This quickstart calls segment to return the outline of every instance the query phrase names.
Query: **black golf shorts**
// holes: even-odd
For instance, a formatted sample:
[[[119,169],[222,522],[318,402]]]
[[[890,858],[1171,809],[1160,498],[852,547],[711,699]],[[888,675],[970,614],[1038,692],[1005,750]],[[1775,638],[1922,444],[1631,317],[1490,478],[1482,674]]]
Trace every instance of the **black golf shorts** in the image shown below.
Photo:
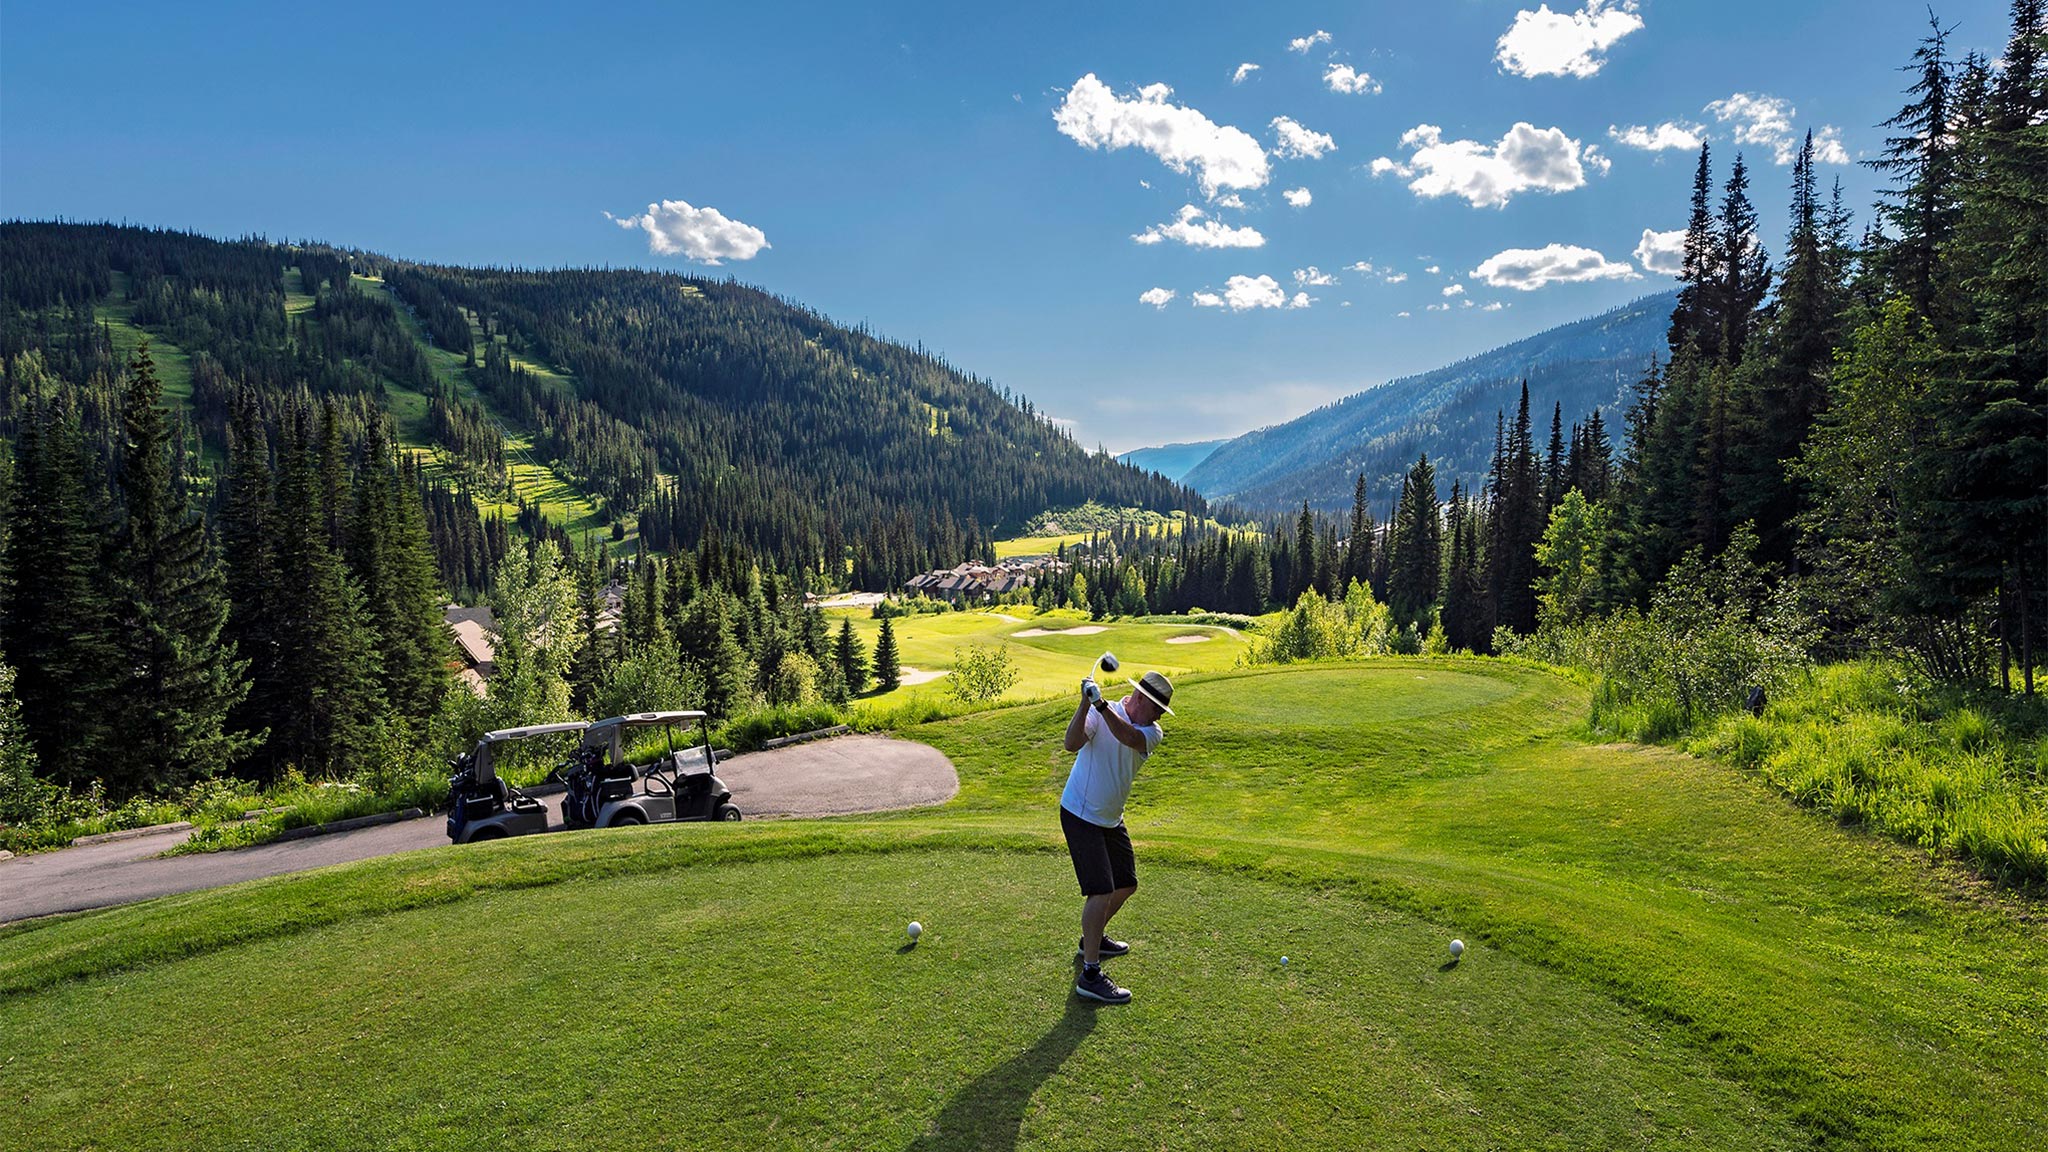
[[[1134,853],[1128,831],[1121,823],[1114,827],[1104,827],[1082,819],[1062,806],[1060,810],[1062,826],[1083,896],[1106,895],[1117,889],[1137,887]]]

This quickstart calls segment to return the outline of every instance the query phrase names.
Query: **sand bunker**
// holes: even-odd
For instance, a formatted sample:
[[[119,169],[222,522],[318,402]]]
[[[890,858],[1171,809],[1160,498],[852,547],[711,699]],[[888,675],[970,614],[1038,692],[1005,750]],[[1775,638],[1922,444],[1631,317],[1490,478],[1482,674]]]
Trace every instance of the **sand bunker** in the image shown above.
[[[1190,634],[1168,638],[1164,643],[1171,644],[1188,644],[1212,641],[1215,637],[1204,634]]]
[[[921,670],[902,665],[899,669],[899,682],[901,686],[912,686],[933,681],[949,674],[948,670]]]
[[[1012,634],[1015,638],[1022,638],[1057,635],[1088,635],[1100,633],[1108,630],[1102,626],[1087,625],[1064,629],[1053,629],[1035,628],[1023,630]]]

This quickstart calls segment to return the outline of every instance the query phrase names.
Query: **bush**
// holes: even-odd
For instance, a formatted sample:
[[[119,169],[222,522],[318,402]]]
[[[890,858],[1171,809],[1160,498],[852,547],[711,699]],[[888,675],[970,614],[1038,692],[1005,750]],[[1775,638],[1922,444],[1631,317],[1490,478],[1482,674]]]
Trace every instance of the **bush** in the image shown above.
[[[953,668],[946,681],[950,692],[965,703],[979,703],[994,700],[1002,695],[1017,681],[1018,673],[1007,645],[998,644],[994,646],[973,645],[964,650],[956,648],[953,654]]]
[[[728,721],[713,731],[713,746],[739,752],[758,750],[769,741],[780,737],[833,727],[847,722],[844,713],[828,705],[814,703],[809,705],[780,707],[751,712]]]

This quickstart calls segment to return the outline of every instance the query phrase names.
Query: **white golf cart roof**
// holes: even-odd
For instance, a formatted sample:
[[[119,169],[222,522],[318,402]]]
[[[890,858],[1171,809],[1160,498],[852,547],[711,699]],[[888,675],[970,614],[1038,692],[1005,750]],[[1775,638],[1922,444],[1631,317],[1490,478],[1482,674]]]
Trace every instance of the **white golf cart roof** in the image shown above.
[[[505,729],[488,732],[479,740],[472,757],[477,779],[481,781],[495,777],[495,769],[492,760],[491,748],[496,743],[558,733],[579,733],[589,726],[586,722],[574,721]]]
[[[708,714],[698,710],[650,712],[617,716],[593,722],[585,729],[581,744],[584,749],[607,749],[611,760],[615,765],[621,761],[625,750],[622,745],[621,734],[629,729],[659,725],[684,724],[708,720]]]
[[[587,722],[573,721],[505,729],[488,732],[482,738],[484,742],[494,743],[507,740],[523,739],[536,736],[565,732],[580,732],[589,726]]]

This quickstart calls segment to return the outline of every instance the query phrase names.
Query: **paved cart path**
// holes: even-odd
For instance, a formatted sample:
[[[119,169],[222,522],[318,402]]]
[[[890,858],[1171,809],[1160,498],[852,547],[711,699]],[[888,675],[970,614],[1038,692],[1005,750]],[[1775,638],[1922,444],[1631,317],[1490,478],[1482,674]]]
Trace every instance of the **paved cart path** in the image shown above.
[[[449,847],[442,813],[419,819],[233,851],[160,859],[159,854],[183,840],[188,832],[169,832],[0,861],[0,923],[54,913],[90,909],[415,849]],[[854,814],[941,804],[958,792],[958,778],[949,760],[934,748],[913,742],[874,736],[848,736],[744,755],[719,763],[718,772],[746,817],[807,817]],[[553,823],[560,825],[560,795],[547,797]]]

